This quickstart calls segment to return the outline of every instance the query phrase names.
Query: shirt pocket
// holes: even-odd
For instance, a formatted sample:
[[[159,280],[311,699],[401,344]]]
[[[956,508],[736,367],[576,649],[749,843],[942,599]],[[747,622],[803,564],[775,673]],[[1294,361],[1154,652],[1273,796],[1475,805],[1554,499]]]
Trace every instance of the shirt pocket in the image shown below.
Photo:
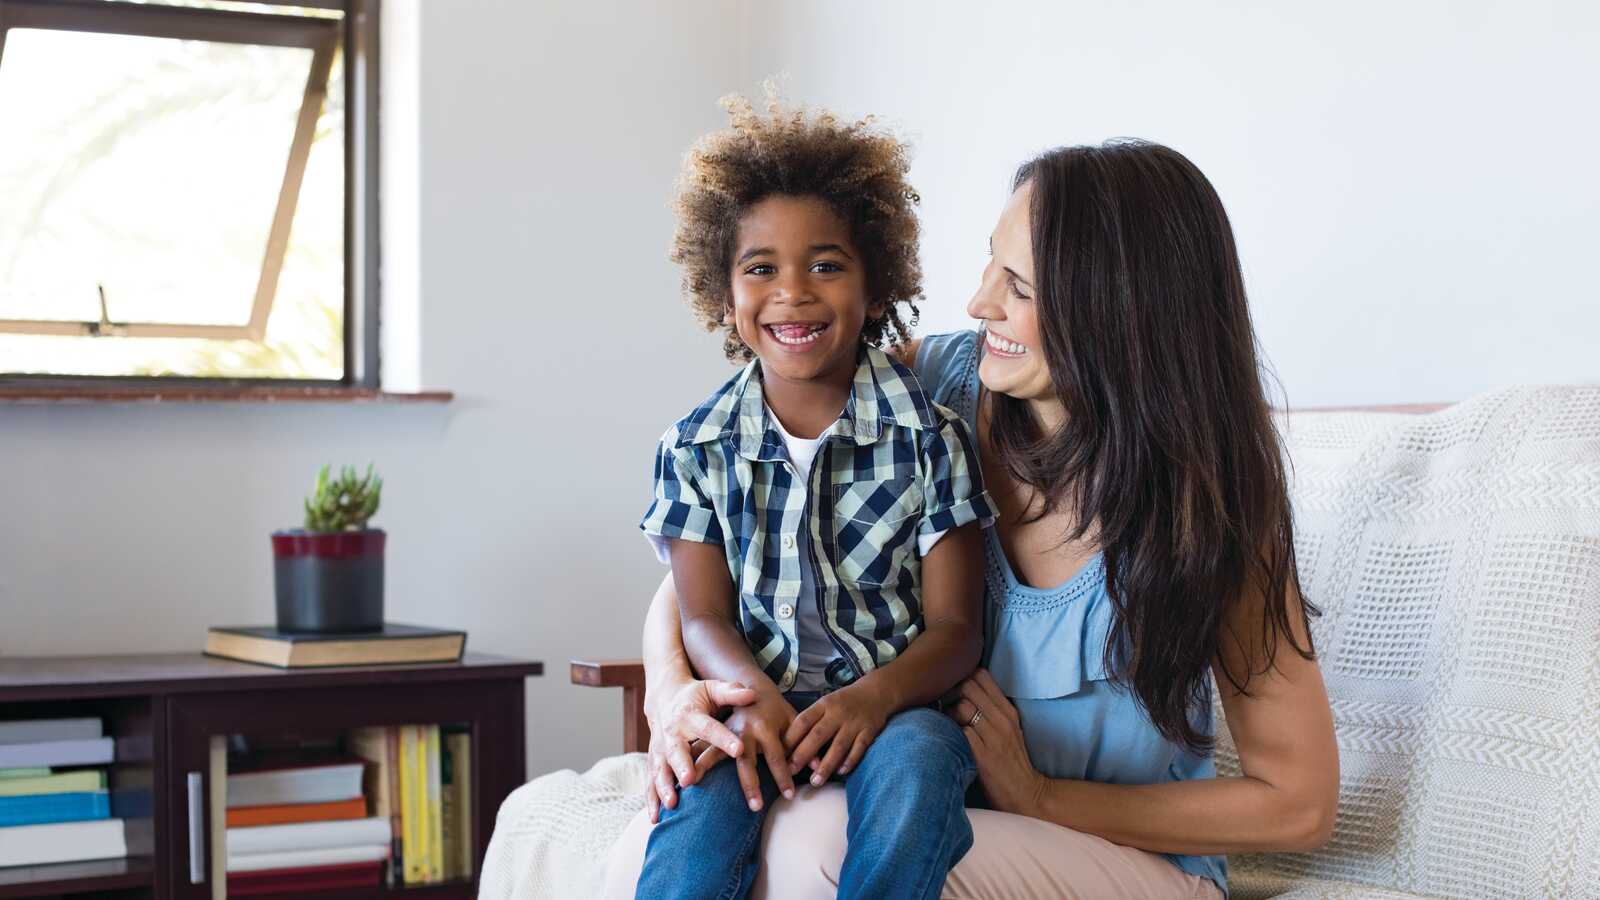
[[[870,587],[893,586],[903,581],[909,586],[915,584],[909,563],[915,560],[916,537],[923,504],[919,481],[914,475],[897,478],[834,485],[833,536],[837,575],[848,584]]]

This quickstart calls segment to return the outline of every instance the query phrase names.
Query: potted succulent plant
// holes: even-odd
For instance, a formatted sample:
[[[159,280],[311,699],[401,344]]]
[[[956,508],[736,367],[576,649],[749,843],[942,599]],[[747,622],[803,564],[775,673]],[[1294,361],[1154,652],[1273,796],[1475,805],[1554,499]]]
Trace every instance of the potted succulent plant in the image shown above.
[[[367,527],[379,506],[382,482],[369,467],[363,478],[350,466],[331,479],[329,465],[319,471],[313,493],[305,502],[305,528],[275,532],[272,536],[277,622],[279,631],[297,633],[353,633],[379,631],[383,628],[384,561],[385,531]]]

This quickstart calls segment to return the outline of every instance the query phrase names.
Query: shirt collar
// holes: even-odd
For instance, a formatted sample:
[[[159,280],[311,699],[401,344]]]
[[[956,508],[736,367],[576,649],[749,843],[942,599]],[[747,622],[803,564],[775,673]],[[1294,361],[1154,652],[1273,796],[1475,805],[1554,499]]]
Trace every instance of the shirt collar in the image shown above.
[[[878,441],[886,424],[912,429],[931,429],[937,427],[937,419],[927,396],[910,371],[877,348],[863,345],[852,383],[851,396],[842,413],[826,434],[837,434],[861,446]],[[690,417],[689,426],[682,429],[679,446],[730,438],[743,458],[755,461],[784,458],[783,441],[769,422],[763,398],[760,362],[752,361],[738,376]]]

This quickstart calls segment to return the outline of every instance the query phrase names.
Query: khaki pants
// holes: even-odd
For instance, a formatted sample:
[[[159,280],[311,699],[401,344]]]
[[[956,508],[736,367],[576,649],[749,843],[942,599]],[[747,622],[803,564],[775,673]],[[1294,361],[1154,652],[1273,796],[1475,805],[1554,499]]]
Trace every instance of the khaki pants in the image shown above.
[[[1211,881],[1184,872],[1157,854],[1122,846],[1041,820],[986,810],[968,810],[974,833],[974,846],[949,875],[942,896],[946,900],[1218,900],[1222,894]],[[843,787],[833,783],[819,789],[801,788],[795,800],[775,802],[763,834],[762,861],[751,895],[754,900],[806,900],[836,897],[838,875],[845,851],[846,811]],[[650,828],[644,812],[634,818],[614,848],[608,864],[604,897],[614,900],[633,897]]]

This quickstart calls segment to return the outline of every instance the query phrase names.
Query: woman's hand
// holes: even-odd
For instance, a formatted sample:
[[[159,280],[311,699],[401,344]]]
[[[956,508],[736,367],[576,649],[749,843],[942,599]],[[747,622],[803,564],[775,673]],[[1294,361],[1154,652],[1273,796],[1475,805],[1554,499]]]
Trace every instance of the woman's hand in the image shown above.
[[[791,772],[798,773],[808,765],[814,770],[810,780],[813,786],[825,784],[834,773],[847,774],[857,766],[872,742],[882,731],[892,710],[889,703],[864,680],[826,695],[796,717],[785,735],[785,744],[793,749],[789,762]]]
[[[980,783],[995,810],[1037,817],[1048,779],[1034,768],[1028,756],[1015,706],[1006,698],[993,678],[985,669],[980,669],[958,686],[959,701],[947,713],[962,727],[976,758]]]
[[[744,707],[754,703],[758,697],[754,690],[731,682],[695,679],[684,683],[649,717],[650,737],[647,766],[646,806],[652,823],[658,821],[661,807],[676,808],[677,787],[694,784],[699,776],[693,761],[696,748],[691,744],[698,742],[727,751],[734,757],[743,754],[744,743],[731,729],[714,717],[726,707]]]

